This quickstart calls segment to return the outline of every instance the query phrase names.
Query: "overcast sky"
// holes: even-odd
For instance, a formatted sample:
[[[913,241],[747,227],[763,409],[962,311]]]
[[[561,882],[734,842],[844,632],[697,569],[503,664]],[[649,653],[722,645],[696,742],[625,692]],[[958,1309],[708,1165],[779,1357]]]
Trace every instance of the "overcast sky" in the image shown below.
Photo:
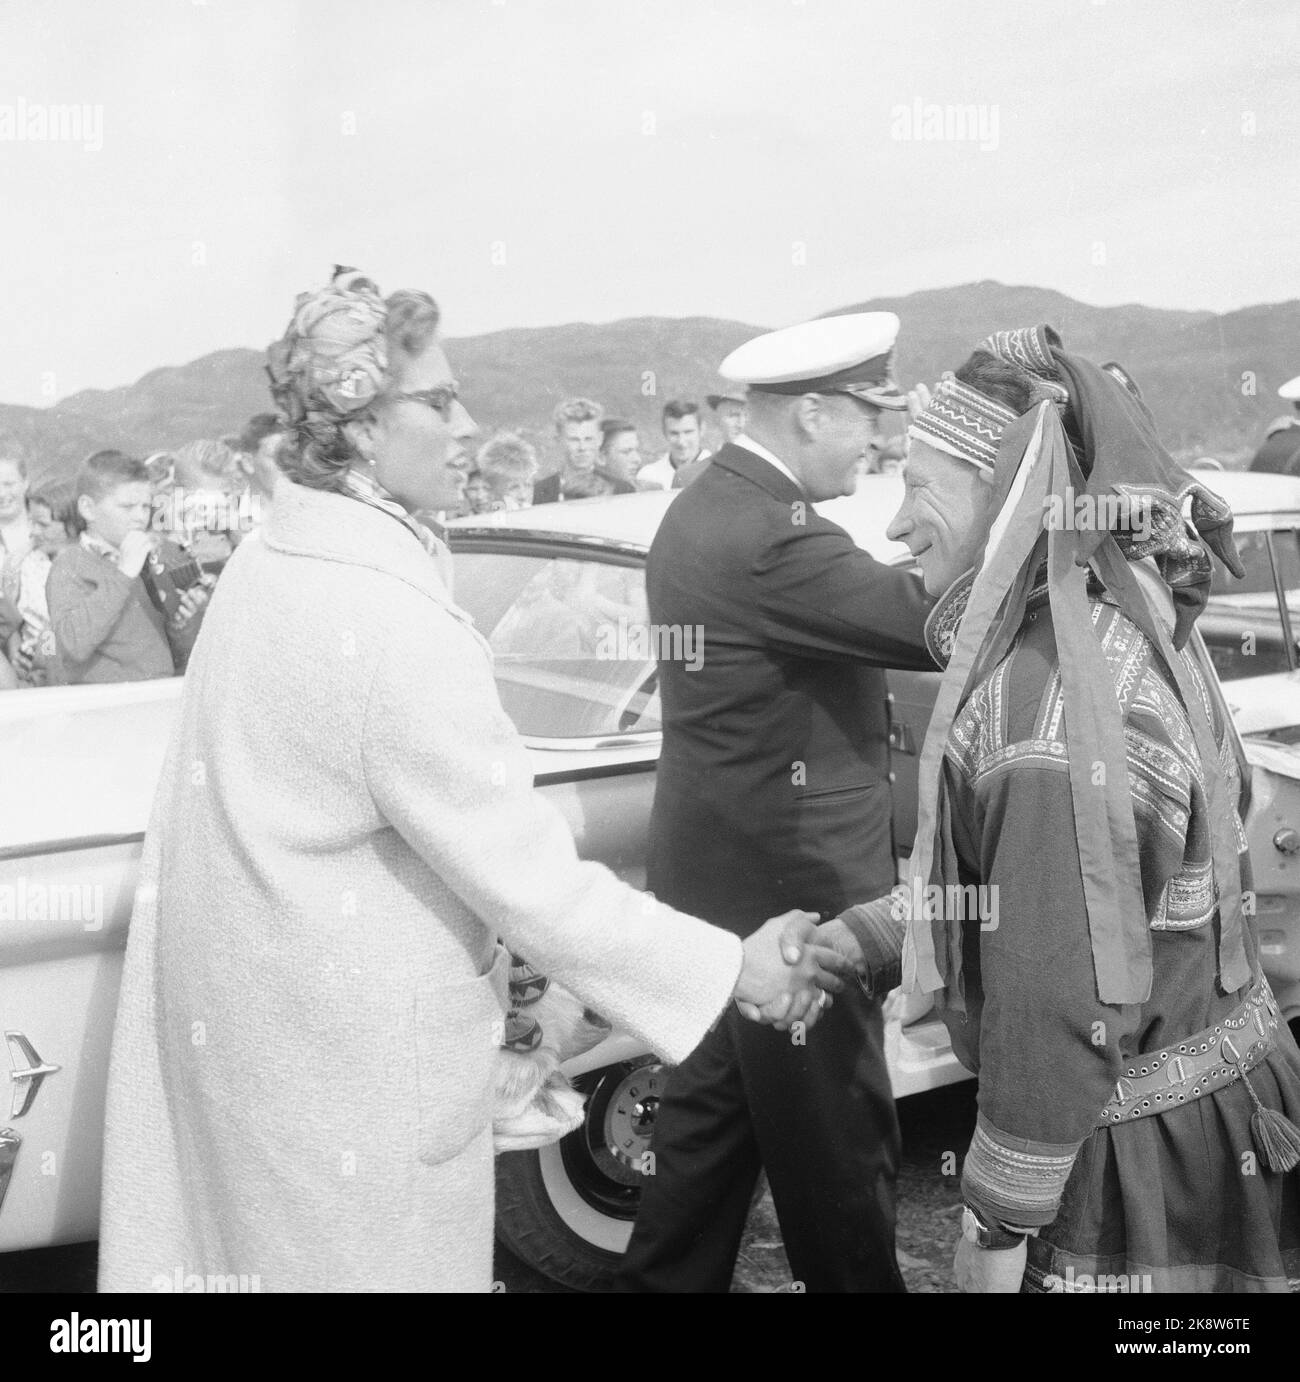
[[[717,0],[2,0],[0,25],[0,401],[39,404],[84,387],[108,387],[228,345],[264,346],[285,324],[295,292],[323,281],[336,260],[366,268],[384,287],[425,286],[442,302],[448,334],[640,315],[712,315],[777,326],[859,299],[988,278],[1053,287],[1091,303],[1222,309],[1300,297],[1300,7],[1291,0]],[[46,106],[86,107],[79,139],[49,139]],[[976,107],[974,126],[962,128],[944,107]]]

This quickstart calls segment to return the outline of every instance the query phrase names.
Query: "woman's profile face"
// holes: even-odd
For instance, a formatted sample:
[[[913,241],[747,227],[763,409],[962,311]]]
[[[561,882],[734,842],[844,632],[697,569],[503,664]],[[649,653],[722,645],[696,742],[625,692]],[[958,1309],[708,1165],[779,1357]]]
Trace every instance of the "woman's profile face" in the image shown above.
[[[9,459],[0,459],[0,520],[10,520],[15,518],[23,511],[28,484],[22,475],[18,463]]]
[[[400,355],[394,362],[392,394],[422,394],[421,398],[389,397],[378,410],[378,424],[374,436],[374,474],[377,481],[408,509],[438,511],[458,507],[462,502],[471,461],[469,445],[479,430],[461,402],[446,392],[455,389],[455,380],[445,353],[435,340],[415,356]]]

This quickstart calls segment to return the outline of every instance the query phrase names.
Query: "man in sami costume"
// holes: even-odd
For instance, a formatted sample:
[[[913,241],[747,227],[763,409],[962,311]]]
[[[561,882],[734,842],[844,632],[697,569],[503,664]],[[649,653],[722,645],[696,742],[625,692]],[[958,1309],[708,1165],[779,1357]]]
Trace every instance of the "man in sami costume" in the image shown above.
[[[1240,575],[1228,507],[1175,465],[1158,440],[1147,407],[1118,377],[1063,349],[1056,331],[1044,325],[988,337],[910,425],[905,500],[889,531],[915,553],[936,604],[926,631],[945,672],[921,763],[920,816],[909,881],[896,898],[853,908],[821,929],[858,957],[877,992],[902,978],[936,997],[961,1060],[979,1074],[979,1114],[961,1179],[966,1206],[955,1266],[963,1290],[1285,1291],[1300,1269],[1300,1056],[1260,969],[1239,801],[1240,777],[1223,700],[1192,628],[1210,587],[1210,551]]]

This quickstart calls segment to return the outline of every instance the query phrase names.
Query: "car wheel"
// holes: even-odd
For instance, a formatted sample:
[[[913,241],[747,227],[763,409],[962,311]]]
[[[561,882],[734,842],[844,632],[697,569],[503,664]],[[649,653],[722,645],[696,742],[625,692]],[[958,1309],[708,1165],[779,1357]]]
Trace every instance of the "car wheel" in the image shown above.
[[[579,1291],[596,1292],[609,1290],[615,1269],[628,1242],[651,1161],[646,1158],[667,1068],[653,1056],[589,1072],[574,1079],[574,1087],[587,1096],[584,1125],[557,1143],[539,1150],[502,1153],[496,1159],[496,1230],[498,1239],[519,1259],[553,1281]]]

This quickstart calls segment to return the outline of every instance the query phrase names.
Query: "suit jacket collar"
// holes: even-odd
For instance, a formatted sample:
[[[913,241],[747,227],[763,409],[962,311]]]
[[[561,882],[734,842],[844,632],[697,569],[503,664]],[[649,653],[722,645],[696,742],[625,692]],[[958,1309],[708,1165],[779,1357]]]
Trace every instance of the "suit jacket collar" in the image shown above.
[[[262,539],[271,550],[364,567],[386,573],[409,584],[444,606],[451,614],[472,627],[472,618],[454,604],[450,591],[439,570],[439,563],[424,548],[419,540],[401,521],[384,511],[342,494],[312,489],[289,482],[277,484],[271,511],[261,531]]]
[[[727,443],[714,456],[711,464],[731,472],[758,486],[771,496],[784,504],[800,501],[807,501],[807,497],[797,484],[777,470],[762,457],[735,443]]]

